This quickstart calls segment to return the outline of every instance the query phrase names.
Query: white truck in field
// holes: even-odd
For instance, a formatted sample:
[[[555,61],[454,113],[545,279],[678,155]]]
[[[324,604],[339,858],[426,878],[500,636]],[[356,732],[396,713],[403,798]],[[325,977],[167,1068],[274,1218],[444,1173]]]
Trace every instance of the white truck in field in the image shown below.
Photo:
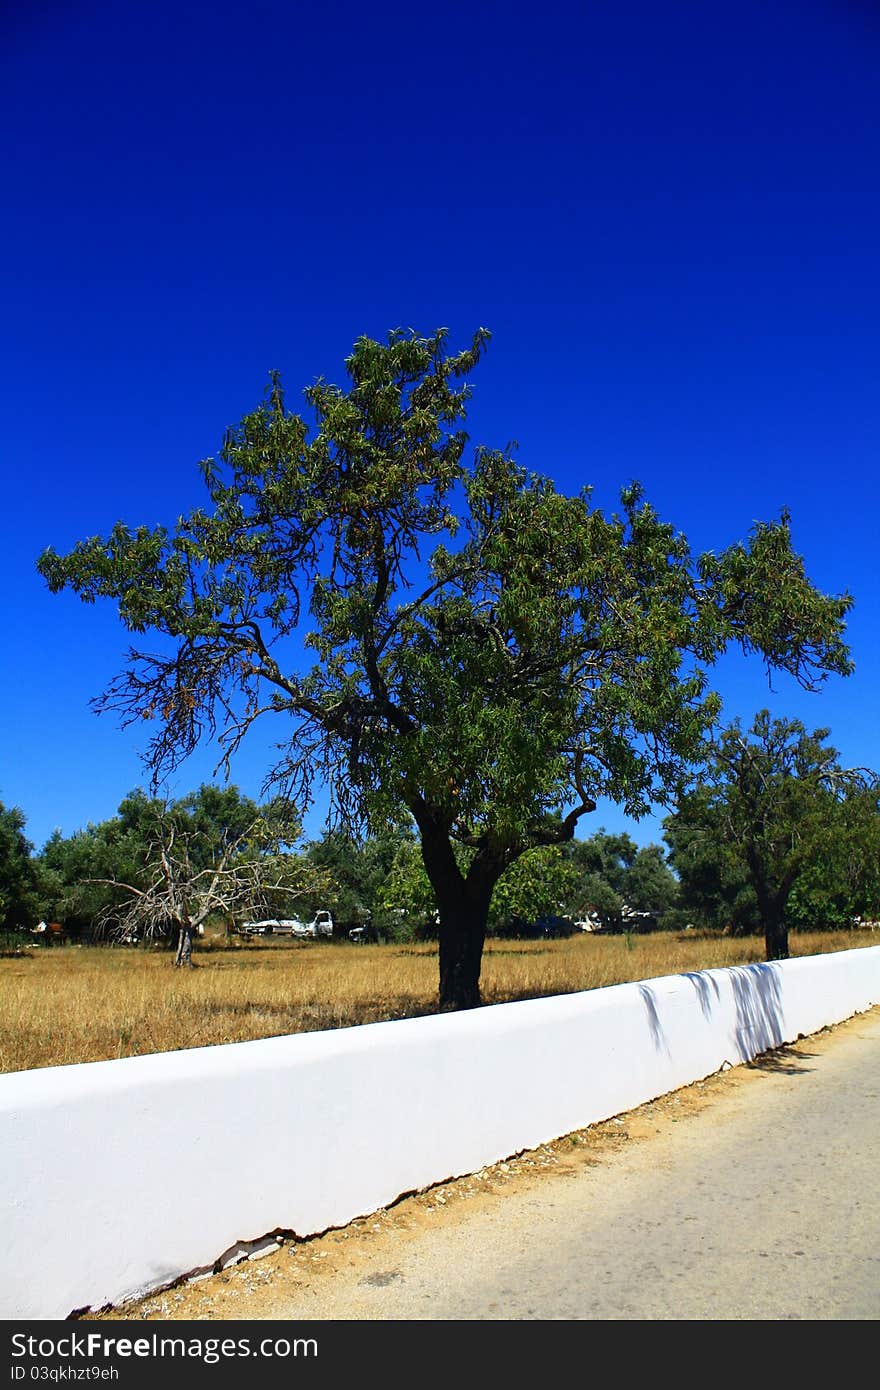
[[[241,934],[247,937],[269,935],[294,937],[300,939],[318,938],[322,937],[331,938],[333,933],[333,916],[328,910],[318,910],[312,920],[307,923],[297,918],[281,919],[266,919],[261,921],[244,923],[239,930]]]

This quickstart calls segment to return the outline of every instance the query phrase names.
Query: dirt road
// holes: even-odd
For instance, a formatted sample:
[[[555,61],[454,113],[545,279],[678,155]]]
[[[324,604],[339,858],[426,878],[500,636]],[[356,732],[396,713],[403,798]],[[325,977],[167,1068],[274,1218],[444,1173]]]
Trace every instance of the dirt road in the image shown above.
[[[160,1318],[411,1319],[872,1319],[880,1316],[880,1207],[875,1158],[880,1148],[880,1013],[879,1008],[830,1030],[531,1153],[400,1202],[395,1207],[313,1240],[288,1242],[268,1257],[237,1266],[204,1281],[162,1293],[104,1316]]]

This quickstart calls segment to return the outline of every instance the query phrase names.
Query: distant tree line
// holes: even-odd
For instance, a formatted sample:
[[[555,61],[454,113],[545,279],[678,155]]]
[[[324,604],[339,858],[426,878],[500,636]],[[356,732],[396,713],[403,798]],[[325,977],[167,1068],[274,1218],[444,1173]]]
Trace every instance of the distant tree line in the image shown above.
[[[600,831],[588,838],[534,848],[518,858],[496,884],[489,909],[489,929],[493,934],[526,935],[589,919],[607,929],[679,929],[690,926],[739,934],[764,934],[768,959],[786,957],[790,929],[836,929],[880,917],[880,794],[876,778],[864,769],[844,769],[823,728],[810,733],[797,720],[774,720],[763,710],[746,732],[735,721],[708,744],[691,788],[664,823],[665,845],[638,846],[630,835]],[[177,940],[178,958],[187,963],[193,934],[206,920],[231,928],[252,915],[311,917],[318,909],[330,909],[340,930],[359,925],[385,940],[430,936],[436,928],[437,906],[415,827],[402,822],[360,839],[338,828],[308,842],[286,804],[278,799],[261,807],[234,787],[208,786],[170,803],[135,789],[123,799],[115,816],[65,837],[57,830],[38,854],[26,837],[24,812],[0,805],[0,930],[25,932],[41,919],[60,923],[71,938],[164,937]],[[469,849],[459,846],[460,870],[466,874]]]
[[[431,934],[437,904],[423,866],[416,829],[398,823],[375,835],[357,838],[341,830],[327,830],[320,838],[307,842],[280,801],[261,807],[234,787],[206,786],[170,804],[134,789],[122,801],[115,816],[66,836],[57,830],[37,854],[26,836],[24,812],[0,806],[0,928],[25,932],[41,919],[61,923],[71,938],[173,935],[189,922],[196,927],[210,917],[231,927],[254,914],[309,917],[320,908],[329,908],[340,927],[365,926],[383,937],[398,939]],[[622,921],[627,910],[651,913],[651,925],[661,925],[678,900],[678,884],[659,845],[639,848],[629,835],[598,832],[591,839],[535,849],[518,860],[496,886],[490,918],[492,931],[526,933],[537,924],[592,917],[610,927]],[[235,870],[234,892],[223,886]]]
[[[276,801],[261,806],[232,787],[205,786],[183,798],[168,802],[136,788],[123,799],[115,816],[66,836],[56,830],[38,854],[26,837],[23,811],[0,807],[0,929],[26,931],[40,919],[61,924],[68,936],[79,939],[132,937],[190,936],[210,917],[229,920],[257,909],[280,916],[309,889],[316,889],[322,879],[294,848],[301,831],[284,802]]]
[[[629,834],[607,834],[603,829],[588,840],[573,840],[563,845],[538,847],[522,855],[500,878],[493,893],[489,913],[489,933],[518,935],[564,928],[565,921],[573,923],[590,917],[609,928],[624,924],[630,911],[650,914],[650,926],[660,926],[678,899],[678,884],[660,845],[639,848]],[[376,930],[389,935],[431,934],[431,925],[436,919],[437,903],[423,863],[419,841],[415,833],[401,825],[379,836],[357,841],[341,832],[329,832],[305,849],[312,862],[328,870],[336,891],[337,912],[347,919],[368,919]],[[466,869],[467,849],[461,848],[462,869]]]

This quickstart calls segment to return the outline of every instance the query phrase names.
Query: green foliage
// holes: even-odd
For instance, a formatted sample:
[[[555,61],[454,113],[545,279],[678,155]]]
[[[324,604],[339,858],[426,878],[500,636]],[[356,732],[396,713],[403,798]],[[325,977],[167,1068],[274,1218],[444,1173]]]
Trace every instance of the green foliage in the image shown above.
[[[577,869],[574,895],[566,901],[566,909],[573,917],[582,917],[595,912],[603,921],[611,923],[622,920],[624,905],[634,911],[649,912],[659,925],[665,925],[665,918],[678,904],[678,881],[667,865],[662,846],[651,845],[640,849],[629,834],[609,834],[602,830],[586,840],[573,840],[564,849],[566,857]]]
[[[568,913],[574,921],[596,916],[603,923],[614,923],[621,919],[625,899],[598,871],[577,876],[575,891],[567,904]]]
[[[490,912],[490,925],[500,925],[514,918],[530,922],[542,917],[561,916],[565,910],[567,902],[575,893],[577,882],[577,869],[563,854],[560,846],[549,846],[530,850],[513,863],[499,879],[494,889]]]
[[[625,898],[629,907],[636,911],[651,912],[663,926],[664,916],[677,906],[679,897],[678,881],[667,865],[662,846],[652,845],[640,849],[633,860],[626,877]]]
[[[47,550],[39,565],[53,590],[72,586],[86,602],[111,596],[131,633],[156,630],[176,640],[172,657],[133,652],[127,672],[104,697],[125,718],[159,723],[149,754],[156,770],[168,769],[223,717],[228,748],[266,707],[294,721],[276,777],[305,793],[318,761],[330,775],[339,804],[365,815],[394,810],[421,796],[465,842],[481,834],[528,847],[569,799],[611,795],[636,815],[673,788],[718,708],[703,669],[733,640],[811,685],[823,671],[850,669],[841,634],[848,598],[827,599],[811,588],[791,547],[787,520],[757,527],[750,544],[693,558],[683,537],[660,520],[635,486],[623,491],[621,515],[607,519],[590,504],[589,491],[570,498],[500,454],[481,449],[466,469],[461,421],[469,388],[454,384],[475,366],[488,337],[481,331],[467,351],[444,358],[445,333],[427,339],[393,333],[386,345],[361,338],[347,362],[349,391],[320,382],[306,392],[317,427],[286,411],[279,382],[274,377],[265,402],[228,434],[219,461],[204,464],[211,508],[180,519],[175,533],[117,526],[108,538],[83,541],[66,558]],[[288,668],[282,640],[302,624],[320,663],[301,674]],[[412,595],[425,542],[436,537],[421,594]],[[464,491],[464,541],[449,548],[460,527],[453,505],[456,484]]]
[[[815,857],[805,861],[793,887],[787,906],[787,917],[793,926],[805,929],[848,927],[856,917],[874,921],[880,919],[880,795],[876,786],[851,789],[830,808],[826,829],[816,846]]]
[[[68,929],[77,932],[89,929],[101,910],[113,900],[113,889],[107,884],[98,881],[118,878],[122,881],[129,881],[138,874],[138,846],[122,832],[120,821],[114,818],[98,825],[91,825],[64,838],[58,830],[48,840],[39,857],[39,867],[44,917],[64,923]]]
[[[320,900],[309,900],[309,906],[314,910],[323,907],[329,907],[338,923],[360,925],[380,911],[378,895],[391,870],[401,846],[412,843],[412,833],[398,827],[393,827],[373,836],[357,837],[341,829],[328,830],[320,839],[309,844],[305,851],[309,862],[326,873],[329,882]]]
[[[0,802],[0,930],[13,931],[34,925],[38,918],[39,903],[36,870],[32,855],[32,846],[24,834],[26,821],[23,812],[17,808],[7,808]]]
[[[744,932],[760,926],[767,939],[768,958],[787,953],[787,932],[789,925],[837,925],[865,909],[876,893],[876,848],[880,843],[876,788],[871,773],[841,768],[836,750],[826,745],[827,728],[808,733],[798,720],[773,720],[767,710],[760,712],[747,734],[736,720],[711,743],[698,785],[683,799],[664,827],[672,864],[680,878],[683,903],[705,923]]]
[[[386,930],[403,923],[412,927],[428,923],[437,909],[436,896],[425,871],[418,842],[411,834],[400,840],[385,877],[378,885],[374,900],[374,919]]]
[[[577,867],[580,874],[592,880],[600,880],[622,900],[626,900],[628,874],[638,855],[638,846],[629,834],[609,834],[602,829],[586,840],[572,840],[565,848],[565,855]]]

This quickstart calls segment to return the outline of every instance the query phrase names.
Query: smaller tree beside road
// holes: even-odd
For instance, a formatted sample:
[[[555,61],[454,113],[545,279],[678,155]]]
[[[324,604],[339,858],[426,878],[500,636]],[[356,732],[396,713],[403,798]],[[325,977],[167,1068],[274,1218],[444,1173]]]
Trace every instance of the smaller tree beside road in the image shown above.
[[[694,790],[681,799],[677,811],[664,822],[671,863],[680,876],[684,905],[717,905],[719,917],[727,910],[729,921],[748,920],[748,910],[754,911],[764,935],[767,960],[783,959],[789,956],[790,903],[797,885],[806,884],[820,865],[830,866],[845,838],[853,856],[862,859],[853,808],[860,806],[863,817],[877,780],[866,768],[843,769],[837,751],[825,743],[830,730],[820,728],[811,733],[796,719],[774,719],[763,709],[746,733],[736,720],[710,744],[707,760]],[[876,815],[876,790],[872,800]]]

